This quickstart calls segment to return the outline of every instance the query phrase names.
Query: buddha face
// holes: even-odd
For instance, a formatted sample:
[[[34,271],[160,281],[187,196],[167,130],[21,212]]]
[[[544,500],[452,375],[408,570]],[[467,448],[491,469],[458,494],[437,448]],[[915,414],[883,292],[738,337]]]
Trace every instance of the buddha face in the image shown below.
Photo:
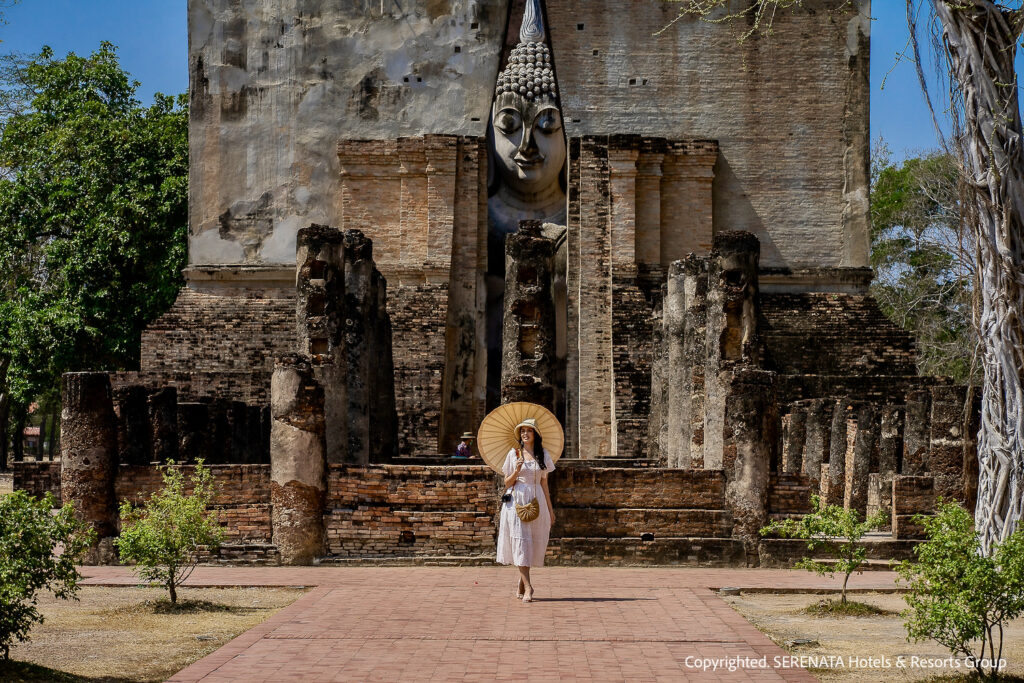
[[[517,192],[525,195],[538,194],[557,182],[566,158],[566,151],[560,112],[555,104],[549,101],[530,101],[514,93],[504,93],[496,99],[492,113],[492,123],[494,135],[494,154],[497,164],[497,169],[504,183]]]

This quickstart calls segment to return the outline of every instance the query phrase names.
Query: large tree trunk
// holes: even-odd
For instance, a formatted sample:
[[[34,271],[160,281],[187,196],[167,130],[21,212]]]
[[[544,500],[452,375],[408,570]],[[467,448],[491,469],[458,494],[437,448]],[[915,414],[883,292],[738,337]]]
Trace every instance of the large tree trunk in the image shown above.
[[[976,512],[976,525],[986,552],[1012,532],[1022,517],[1024,465],[1024,221],[1024,161],[1014,60],[1021,31],[1021,12],[1002,9],[989,0],[933,0],[942,27],[958,104],[962,107],[958,142],[967,190],[969,223],[975,238],[980,308],[977,315],[984,373],[982,392],[982,419],[978,437],[979,475]]]

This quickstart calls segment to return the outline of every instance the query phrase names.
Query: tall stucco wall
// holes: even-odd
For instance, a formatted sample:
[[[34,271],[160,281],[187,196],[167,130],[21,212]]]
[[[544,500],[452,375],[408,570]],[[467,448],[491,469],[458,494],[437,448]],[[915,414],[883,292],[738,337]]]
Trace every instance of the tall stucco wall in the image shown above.
[[[295,231],[313,221],[340,225],[343,211],[337,142],[342,139],[385,139],[424,134],[484,135],[507,15],[508,0],[363,0],[342,3],[319,0],[189,0],[191,91],[190,264],[292,264]],[[835,0],[810,0],[804,9],[776,16],[773,37],[736,43],[747,24],[718,25],[685,19],[654,35],[674,18],[678,5],[662,0],[548,0],[546,10],[568,136],[620,133],[720,141],[713,188],[715,230],[749,230],[762,243],[762,267],[865,266],[867,261],[868,46],[869,0],[858,0],[841,12],[828,12]]]

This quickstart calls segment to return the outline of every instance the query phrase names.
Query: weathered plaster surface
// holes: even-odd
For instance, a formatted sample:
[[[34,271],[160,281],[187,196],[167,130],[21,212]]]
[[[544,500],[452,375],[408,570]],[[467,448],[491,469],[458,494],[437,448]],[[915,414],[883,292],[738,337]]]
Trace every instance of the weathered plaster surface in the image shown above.
[[[276,265],[293,262],[295,230],[312,222],[343,225],[337,142],[342,139],[383,139],[426,134],[482,135],[485,131],[508,10],[507,0],[360,1],[341,3],[318,0],[189,0],[191,91],[190,263]],[[721,152],[714,174],[714,230],[751,230],[762,243],[762,267],[866,266],[867,250],[868,0],[834,14],[827,0],[809,0],[805,9],[776,16],[773,37],[736,43],[745,23],[726,26],[683,19],[656,36],[675,16],[677,5],[661,0],[636,0],[626,4],[611,0],[549,1],[547,17],[568,136],[616,133],[719,140]]]

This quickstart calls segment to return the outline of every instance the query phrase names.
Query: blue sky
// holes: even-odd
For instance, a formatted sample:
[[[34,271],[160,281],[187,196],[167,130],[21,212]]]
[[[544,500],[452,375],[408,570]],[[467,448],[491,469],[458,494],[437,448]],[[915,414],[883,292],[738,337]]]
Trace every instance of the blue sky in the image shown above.
[[[142,84],[139,93],[142,100],[148,104],[154,92],[174,93],[183,92],[188,88],[187,58],[186,0],[23,0],[6,11],[7,25],[0,27],[0,50],[34,52],[48,43],[59,56],[71,51],[85,55],[97,48],[102,39],[118,45],[122,65]],[[873,0],[871,86],[871,134],[873,141],[881,135],[897,158],[936,146],[934,132],[911,63],[897,63],[896,55],[906,46],[907,33],[903,0]],[[888,72],[884,89],[880,85]]]

